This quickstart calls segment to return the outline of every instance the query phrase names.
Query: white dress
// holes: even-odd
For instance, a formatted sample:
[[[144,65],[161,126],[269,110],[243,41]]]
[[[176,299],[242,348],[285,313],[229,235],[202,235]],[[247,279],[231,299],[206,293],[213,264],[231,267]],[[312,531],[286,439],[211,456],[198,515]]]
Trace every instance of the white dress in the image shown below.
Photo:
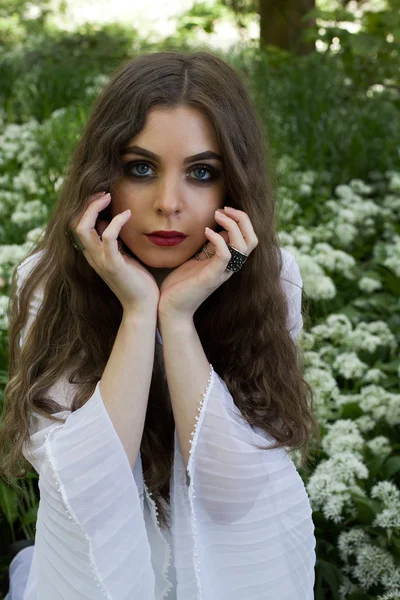
[[[30,427],[32,447],[25,446],[24,454],[39,475],[40,498],[34,550],[24,595],[10,600],[234,600],[313,600],[316,543],[310,503],[303,481],[285,449],[259,450],[254,445],[273,445],[274,439],[259,428],[253,430],[241,416],[225,383],[210,364],[210,374],[198,410],[187,471],[184,466],[176,431],[171,484],[171,535],[160,530],[154,503],[144,483],[140,451],[133,471],[101,397],[98,383],[87,403],[76,411],[65,410],[55,414],[66,419],[60,425],[33,412]],[[294,340],[302,328],[301,305],[301,274],[292,254],[282,249],[284,263],[282,284],[289,301],[288,327]],[[65,406],[70,406],[74,389],[65,373],[47,392]],[[42,301],[43,289],[38,286],[31,304],[29,320],[21,339],[22,343]],[[21,278],[30,267],[31,257],[17,268]]]

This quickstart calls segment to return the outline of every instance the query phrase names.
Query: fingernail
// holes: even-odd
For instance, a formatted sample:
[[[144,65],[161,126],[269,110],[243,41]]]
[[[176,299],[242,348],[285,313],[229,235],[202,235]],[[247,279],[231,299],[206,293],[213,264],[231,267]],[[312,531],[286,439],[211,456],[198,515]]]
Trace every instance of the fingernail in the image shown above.
[[[224,209],[228,211],[233,211],[236,210],[232,207],[228,206],[224,206]]]

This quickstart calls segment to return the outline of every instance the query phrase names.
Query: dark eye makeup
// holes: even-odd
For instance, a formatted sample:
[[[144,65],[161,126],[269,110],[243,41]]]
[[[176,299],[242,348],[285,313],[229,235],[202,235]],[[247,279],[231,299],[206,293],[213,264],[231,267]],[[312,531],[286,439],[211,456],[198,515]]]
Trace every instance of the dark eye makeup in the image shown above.
[[[133,178],[136,180],[143,179],[147,180],[155,178],[154,176],[150,176],[146,173],[135,173],[133,169],[136,167],[143,167],[141,166],[149,167],[154,170],[154,166],[150,163],[146,161],[140,160],[142,161],[132,161],[124,164],[124,174],[128,177]],[[207,178],[189,177],[189,179],[192,179],[197,183],[203,184],[208,183],[215,181],[220,178],[221,172],[217,169],[211,165],[201,164],[192,166],[190,172],[198,170],[203,170],[208,171],[209,175]]]

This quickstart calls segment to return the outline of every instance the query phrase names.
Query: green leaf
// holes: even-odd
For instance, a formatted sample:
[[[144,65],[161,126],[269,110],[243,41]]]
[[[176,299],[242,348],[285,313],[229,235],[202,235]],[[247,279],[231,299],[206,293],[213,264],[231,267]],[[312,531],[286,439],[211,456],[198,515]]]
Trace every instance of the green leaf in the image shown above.
[[[383,43],[383,40],[371,35],[366,32],[361,31],[361,32],[352,35],[348,38],[353,54],[357,56],[367,57],[376,54],[379,50]]]
[[[392,535],[390,543],[391,545],[391,552],[397,556],[398,557],[400,557],[400,538],[394,535]]]
[[[369,472],[369,479],[373,481],[374,481],[378,473],[382,467],[387,457],[383,456],[375,456],[375,457],[371,459],[371,461],[367,463],[367,467]]]
[[[348,596],[347,600],[372,600],[372,596],[368,595],[367,593],[361,592],[355,592]]]
[[[384,479],[390,479],[394,474],[399,472],[400,470],[400,456],[391,456],[393,457],[389,457],[383,466],[382,471],[382,475]]]
[[[0,509],[5,516],[8,523],[11,527],[19,517],[18,510],[18,502],[19,498],[17,492],[12,488],[5,483],[0,480]]]
[[[322,585],[322,581],[325,581],[328,585],[332,593],[330,596],[333,600],[339,599],[339,588],[343,580],[343,576],[341,570],[334,564],[326,561],[322,559],[318,559],[318,587],[321,592],[323,588]],[[318,596],[322,599],[325,596]]]
[[[37,515],[38,507],[36,506],[32,506],[26,511],[24,513],[21,519],[21,523],[23,527],[24,526],[36,523],[37,519]]]
[[[354,419],[359,417],[363,415],[363,411],[362,410],[357,402],[348,402],[350,403],[343,404],[340,408],[339,414],[339,418],[344,419]]]
[[[375,518],[377,514],[381,509],[381,502],[367,498],[365,498],[360,496],[354,492],[350,492],[350,496],[352,497],[354,504],[357,510],[358,516],[361,522],[366,523],[371,523]]]

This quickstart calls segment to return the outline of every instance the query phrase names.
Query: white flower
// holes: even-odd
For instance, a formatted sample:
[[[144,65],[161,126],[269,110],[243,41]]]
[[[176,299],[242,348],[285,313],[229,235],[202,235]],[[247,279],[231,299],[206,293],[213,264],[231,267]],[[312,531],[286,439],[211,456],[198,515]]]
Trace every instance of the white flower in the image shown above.
[[[321,369],[326,369],[331,374],[331,368],[323,359],[317,351],[305,350],[304,353],[305,366],[310,367]]]
[[[354,509],[354,507],[350,492],[353,491],[362,496],[366,496],[364,490],[357,484],[356,479],[366,479],[368,476],[368,470],[359,455],[345,450],[327,460],[320,462],[313,473],[310,477],[306,487],[313,509],[322,511],[326,519],[332,520],[336,523],[340,523],[344,520],[345,515]]]
[[[312,186],[306,183],[301,183],[298,189],[299,195],[302,197],[310,197],[312,194]]]
[[[353,191],[357,194],[366,195],[371,194],[373,191],[373,187],[370,185],[365,184],[362,180],[358,179],[354,179],[349,182],[349,185]]]
[[[10,220],[15,224],[21,226],[36,220],[43,221],[46,219],[48,211],[47,207],[39,200],[32,200],[18,206],[11,216]]]
[[[351,582],[351,581],[348,577],[343,574],[342,575],[343,580],[339,588],[338,592],[341,600],[348,600],[349,597],[352,593],[360,591],[357,585]]]
[[[316,243],[311,254],[317,263],[332,271],[336,271],[348,279],[354,279],[354,268],[356,264],[354,257],[344,252],[344,251],[333,248],[330,244],[324,243]]]
[[[364,375],[362,379],[363,384],[364,383],[378,383],[382,380],[387,378],[387,376],[384,372],[377,368],[372,368],[367,371]]]
[[[356,555],[360,547],[371,543],[371,537],[360,527],[356,526],[347,531],[343,531],[338,535],[337,545],[340,557],[342,561],[347,563],[349,558]]]
[[[358,285],[359,289],[363,292],[367,293],[368,294],[375,292],[374,291],[382,289],[382,284],[380,280],[374,278],[368,277],[363,277],[359,280]]]
[[[315,337],[309,332],[305,331],[304,327],[300,333],[299,339],[299,343],[301,343],[301,346],[303,350],[308,351],[313,349],[315,342]]]
[[[355,352],[346,352],[337,356],[333,364],[333,368],[342,376],[346,379],[353,379],[362,376],[365,371],[368,367],[368,365],[359,359]]]
[[[307,252],[312,246],[314,242],[312,233],[302,226],[298,226],[290,232],[293,239],[293,245],[301,247],[301,252]]]
[[[374,455],[380,456],[391,453],[391,444],[390,439],[385,436],[381,435],[375,437],[367,442],[366,444]]]
[[[36,173],[31,169],[25,168],[20,171],[13,179],[13,185],[16,190],[23,191],[30,194],[37,194],[39,191],[38,185],[36,179]]]
[[[338,222],[332,223],[331,227],[333,230],[335,237],[338,241],[340,245],[346,247],[350,245],[356,238],[358,234],[358,231],[356,227],[350,223]]]
[[[366,433],[370,432],[375,428],[376,424],[376,421],[369,415],[361,415],[361,416],[355,419],[355,420],[361,432]]]
[[[352,574],[359,582],[361,589],[366,590],[372,586],[381,583],[381,576],[391,571],[395,568],[394,558],[387,550],[370,545],[365,545],[360,547],[356,556],[356,564],[352,569]]]
[[[346,342],[346,346],[355,350],[365,350],[369,352],[374,352],[377,348],[381,346],[390,348],[393,353],[397,347],[397,341],[386,322],[382,321],[374,321],[372,322],[359,322],[356,327],[348,336]]]
[[[400,600],[400,586],[392,588],[392,591],[386,592],[382,595],[377,596],[377,600]],[[386,585],[387,578],[384,574],[381,579],[383,584]],[[397,575],[397,579],[400,579],[400,575],[398,573]],[[396,570],[399,571],[399,569]]]
[[[389,182],[389,190],[395,192],[400,192],[400,172],[398,172],[392,171],[394,172],[389,172],[390,181]]]
[[[351,187],[348,185],[343,184],[337,186],[334,191],[337,196],[346,200],[352,200],[355,194]]]
[[[359,452],[364,448],[364,440],[356,423],[349,419],[338,419],[335,423],[328,425],[328,431],[322,440],[322,447],[328,456],[332,456],[336,454],[341,453],[345,450]]]
[[[344,338],[349,336],[353,329],[351,322],[346,315],[339,313],[335,313],[328,316],[324,323],[314,326],[310,332],[318,338],[325,339],[330,339],[334,342],[338,343],[342,343]]]
[[[305,380],[309,383],[313,390],[315,402],[315,407],[318,418],[322,421],[331,418],[335,408],[335,399],[339,392],[338,386],[335,378],[325,369],[310,367],[305,369],[304,376]]]
[[[60,117],[64,117],[67,111],[68,110],[64,107],[63,107],[53,111],[50,116],[50,118],[55,120]]]
[[[400,237],[396,236],[393,244],[387,246],[386,250],[387,256],[383,263],[386,266],[394,272],[396,276],[400,277]]]
[[[382,202],[382,206],[387,208],[391,212],[399,212],[400,210],[400,196],[395,195],[391,194],[389,194],[383,198]]]
[[[291,246],[294,244],[293,239],[293,237],[291,233],[284,231],[279,231],[278,234],[279,243],[281,247]]]
[[[359,396],[359,402],[360,406],[365,413],[370,413],[375,420],[386,420],[387,423],[392,426],[400,424],[400,394],[394,394],[377,385],[372,384],[361,388]]]
[[[7,311],[8,309],[9,300],[8,296],[4,295],[0,295],[0,330],[8,331],[8,327],[9,327]]]

